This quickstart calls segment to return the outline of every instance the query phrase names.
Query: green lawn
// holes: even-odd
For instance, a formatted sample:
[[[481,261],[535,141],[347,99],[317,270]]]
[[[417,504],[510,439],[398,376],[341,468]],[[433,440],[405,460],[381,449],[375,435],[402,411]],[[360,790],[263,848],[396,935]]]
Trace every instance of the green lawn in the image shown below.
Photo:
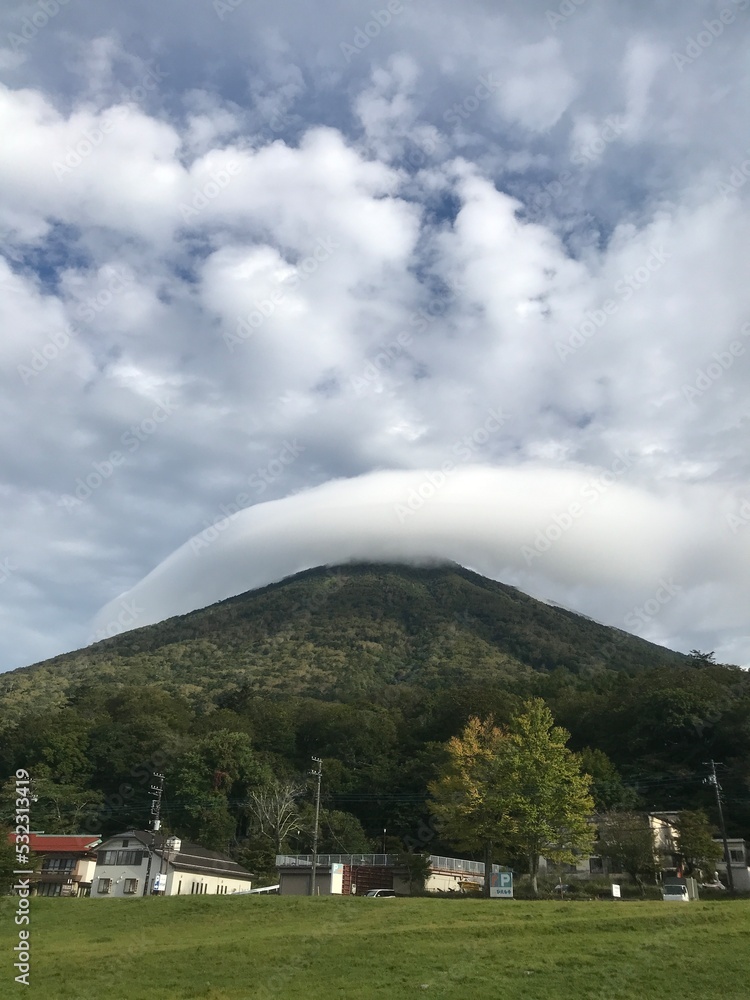
[[[0,898],[0,997],[25,996],[56,1000],[174,1000],[245,1000],[313,1000],[426,997],[456,1000],[702,1000],[747,1000],[750,947],[750,901],[724,901],[687,904],[656,902],[528,902],[491,900],[226,897],[118,900],[32,899],[31,987],[14,983],[12,948],[17,939],[13,898]]]

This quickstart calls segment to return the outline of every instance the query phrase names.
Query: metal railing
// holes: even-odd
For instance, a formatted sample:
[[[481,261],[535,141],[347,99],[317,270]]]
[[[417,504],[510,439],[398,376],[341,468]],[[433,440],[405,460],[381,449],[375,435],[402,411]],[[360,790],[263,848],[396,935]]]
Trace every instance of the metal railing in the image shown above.
[[[350,866],[397,867],[399,863],[399,856],[388,854],[318,854],[317,865],[324,867],[334,864],[342,864]],[[430,855],[430,865],[433,870],[438,869],[484,875],[484,863],[470,860]],[[312,867],[313,855],[276,855],[276,867]],[[501,870],[501,866],[493,865],[492,870],[496,872]]]

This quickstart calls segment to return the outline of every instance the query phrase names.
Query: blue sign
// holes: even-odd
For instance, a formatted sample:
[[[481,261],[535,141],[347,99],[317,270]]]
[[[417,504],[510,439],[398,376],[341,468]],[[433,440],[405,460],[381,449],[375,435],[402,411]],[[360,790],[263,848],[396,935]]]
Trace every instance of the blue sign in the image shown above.
[[[490,898],[513,898],[513,872],[493,872],[490,876]]]

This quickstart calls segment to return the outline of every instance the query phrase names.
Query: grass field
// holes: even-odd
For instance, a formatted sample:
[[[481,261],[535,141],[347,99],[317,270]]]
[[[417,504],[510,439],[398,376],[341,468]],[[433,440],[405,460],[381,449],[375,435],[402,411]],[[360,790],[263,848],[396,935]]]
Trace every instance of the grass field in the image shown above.
[[[746,1000],[750,993],[750,902],[533,902],[489,900],[305,898],[228,896],[121,900],[33,899],[31,911],[31,986],[14,983],[12,948],[17,942],[14,898],[0,898],[0,997],[24,996],[56,1000],[194,1000],[245,1000],[314,1000],[427,997],[460,1000],[673,1000]]]

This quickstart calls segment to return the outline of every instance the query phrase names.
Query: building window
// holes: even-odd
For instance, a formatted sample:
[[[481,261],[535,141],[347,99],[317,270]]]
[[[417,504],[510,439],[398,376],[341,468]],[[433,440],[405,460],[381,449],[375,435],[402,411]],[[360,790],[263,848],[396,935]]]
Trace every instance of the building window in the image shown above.
[[[111,878],[99,878],[98,881],[97,892],[100,894],[108,894],[111,892],[112,880]]]
[[[742,863],[744,860],[744,852],[741,850],[730,850],[729,852],[731,863]]]
[[[70,874],[74,869],[76,863],[74,859],[52,858],[45,858],[42,863],[42,872],[54,872],[64,874]]]
[[[603,862],[601,857],[592,856],[589,860],[589,867],[590,873],[594,874],[598,874],[603,873]]]
[[[134,894],[137,892],[138,884],[138,879],[134,878],[129,878],[124,880],[124,894]]]
[[[61,895],[62,891],[62,883],[40,883],[37,892],[39,896],[49,896],[56,897]]]
[[[138,850],[108,850],[106,851],[99,851],[97,855],[97,863],[101,865],[134,866],[141,866],[145,852]]]
[[[122,847],[125,848],[129,847],[130,840],[128,839],[123,839],[122,843]]]

